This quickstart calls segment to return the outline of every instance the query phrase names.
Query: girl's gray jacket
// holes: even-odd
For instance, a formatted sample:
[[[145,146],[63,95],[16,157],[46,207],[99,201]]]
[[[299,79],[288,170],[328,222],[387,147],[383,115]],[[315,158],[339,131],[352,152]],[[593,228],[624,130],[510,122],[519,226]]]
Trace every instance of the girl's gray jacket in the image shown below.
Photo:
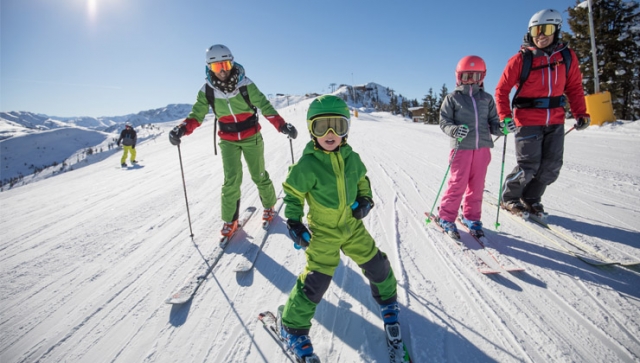
[[[493,97],[484,91],[483,87],[476,84],[472,85],[458,85],[455,90],[444,98],[440,110],[440,127],[444,133],[451,137],[451,149],[456,147],[457,139],[453,137],[458,126],[464,124],[468,126],[469,132],[465,138],[460,142],[459,149],[466,149],[471,150],[486,147],[493,148],[493,142],[491,134],[496,135],[503,135],[500,127],[500,123]]]

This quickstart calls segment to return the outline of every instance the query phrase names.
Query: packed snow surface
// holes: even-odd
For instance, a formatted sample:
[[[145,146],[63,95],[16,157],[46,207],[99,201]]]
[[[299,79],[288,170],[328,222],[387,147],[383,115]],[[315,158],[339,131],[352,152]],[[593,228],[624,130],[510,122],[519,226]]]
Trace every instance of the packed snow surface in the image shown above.
[[[253,271],[241,274],[233,272],[242,251],[260,231],[260,218],[255,216],[235,239],[191,301],[178,307],[163,303],[216,249],[220,226],[220,189],[223,179],[221,157],[213,154],[213,119],[208,117],[203,126],[184,138],[180,149],[190,215],[188,219],[178,149],[167,142],[167,131],[181,120],[159,124],[162,135],[144,140],[136,147],[141,167],[120,169],[120,152],[114,152],[83,167],[1,192],[0,290],[0,362],[283,362],[288,361],[256,319],[260,311],[282,305],[305,263],[304,252],[293,249],[281,208]],[[376,204],[364,222],[382,251],[388,255],[399,283],[400,319],[406,343],[415,362],[640,362],[640,275],[637,268],[619,266],[594,267],[573,256],[576,249],[557,236],[527,223],[522,223],[501,211],[496,230],[496,208],[484,203],[483,220],[488,239],[498,251],[526,269],[510,274],[485,255],[491,266],[502,273],[490,276],[479,273],[458,247],[425,221],[424,213],[431,210],[448,165],[449,140],[436,125],[417,124],[398,116],[361,110],[353,119],[349,142],[367,165]],[[559,180],[548,188],[543,201],[553,227],[598,258],[621,263],[640,262],[640,122],[619,122],[566,135],[564,165]],[[382,322],[367,283],[358,266],[343,256],[331,285],[317,309],[310,335],[317,353],[324,362],[388,362]],[[266,150],[266,167],[280,196],[293,151],[296,160],[309,139],[304,118],[310,99],[279,109],[283,117],[299,129],[299,137],[291,142],[261,118]],[[503,139],[496,141],[485,187],[495,196],[500,186]],[[245,168],[241,206],[261,206],[256,189]],[[512,135],[506,143],[505,174],[516,165]],[[476,251],[475,241],[463,233],[463,242]],[[567,130],[575,120],[567,120]]]

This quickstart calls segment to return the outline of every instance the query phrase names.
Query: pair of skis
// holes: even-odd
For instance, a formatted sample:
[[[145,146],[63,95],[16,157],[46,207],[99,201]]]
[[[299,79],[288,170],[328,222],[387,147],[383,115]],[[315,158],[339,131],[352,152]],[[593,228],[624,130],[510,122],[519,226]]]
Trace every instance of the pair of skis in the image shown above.
[[[478,249],[474,250],[470,248],[462,239],[457,239],[447,234],[439,223],[439,216],[425,212],[425,214],[428,218],[426,222],[435,221],[435,227],[441,232],[461,250],[463,254],[476,269],[481,273],[487,275],[498,274],[502,271],[493,268],[483,259],[479,255],[480,252],[484,252],[497,263],[506,271],[511,272],[515,272],[524,271],[524,268],[515,263],[509,257],[502,254],[492,246],[488,239],[484,236],[478,236],[471,230],[459,219],[456,220],[478,245]]]
[[[599,252],[578,240],[562,232],[554,226],[548,223],[546,219],[546,215],[539,215],[530,213],[516,214],[508,211],[506,214],[528,229],[550,242],[565,252],[575,257],[588,264],[599,267],[617,265],[624,267],[634,268],[640,265],[640,261],[615,261],[605,256]],[[495,207],[498,206],[497,198],[485,190],[483,201]]]
[[[262,312],[258,316],[258,320],[262,323],[264,328],[272,338],[281,348],[291,362],[298,363],[320,363],[320,359],[315,353],[310,356],[302,358],[297,357],[288,347],[287,343],[284,338],[280,335],[280,327],[279,322],[281,318],[284,306],[278,306],[278,317],[269,311]],[[385,331],[388,349],[390,363],[412,363],[409,353],[406,346],[402,340],[400,326],[397,322],[396,324],[389,324],[385,325]]]
[[[205,260],[193,274],[188,277],[180,288],[169,296],[164,302],[168,304],[183,304],[189,301],[195,294],[202,283],[206,280],[208,276],[224,254],[226,248],[233,238],[246,224],[256,212],[257,208],[252,206],[246,208],[240,215],[238,219],[238,227],[234,234],[230,236],[221,238],[219,244],[216,248]],[[259,246],[251,242],[248,250],[242,253],[243,259],[236,267],[234,271],[239,272],[246,272],[252,269],[259,253],[264,245],[268,236],[268,230],[270,226],[268,223],[263,223],[263,227],[256,235],[255,241],[259,241]]]

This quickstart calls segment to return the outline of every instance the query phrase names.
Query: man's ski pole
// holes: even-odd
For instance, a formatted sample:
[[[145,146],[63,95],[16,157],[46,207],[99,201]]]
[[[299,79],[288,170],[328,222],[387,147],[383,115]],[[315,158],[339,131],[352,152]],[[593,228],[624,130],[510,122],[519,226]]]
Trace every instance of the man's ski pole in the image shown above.
[[[182,161],[180,145],[178,143],[177,148],[178,148],[180,165],[182,178],[184,192],[187,211],[188,220],[190,232],[190,237],[194,238],[193,237],[194,235],[192,231],[192,227],[190,217],[189,206],[187,196],[186,185],[184,175],[183,165]]]
[[[571,127],[568,131],[566,131],[564,135],[566,135],[575,129],[575,126]]]
[[[505,135],[504,138],[503,149],[501,166],[500,185],[498,196],[498,201],[497,214],[496,219],[495,226],[496,230],[500,225],[499,220],[499,214],[501,206],[502,194],[502,184],[504,172],[505,159],[506,151],[507,139],[507,135]]]
[[[431,217],[434,209],[437,202],[443,186],[445,182],[450,169],[453,162],[457,153],[462,138],[458,138],[460,139],[457,139],[456,148],[455,146],[454,152],[449,163],[443,179],[442,181],[434,202],[428,216],[426,220],[426,224],[429,224],[431,221]]]

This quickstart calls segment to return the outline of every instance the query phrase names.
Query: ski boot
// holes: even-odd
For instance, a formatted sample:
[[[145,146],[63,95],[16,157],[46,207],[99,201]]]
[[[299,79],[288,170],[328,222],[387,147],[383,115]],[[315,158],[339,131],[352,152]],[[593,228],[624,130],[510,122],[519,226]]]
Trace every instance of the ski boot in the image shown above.
[[[549,213],[545,213],[543,205],[538,201],[534,201],[523,199],[522,200],[523,204],[530,214],[537,216],[542,219],[546,219]]]
[[[518,200],[515,200],[511,201],[506,201],[501,202],[501,207],[506,210],[515,215],[519,216],[523,218],[528,218],[528,213],[527,209],[524,204],[523,204]]]
[[[273,207],[269,208],[264,209],[263,213],[262,222],[263,228],[268,228],[268,227],[273,220],[273,219],[276,214],[276,213]]]
[[[280,306],[278,309],[277,323],[276,324],[280,338],[286,345],[288,350],[294,355],[298,363],[320,363],[319,358],[314,354],[312,345],[310,338],[307,334],[297,334],[289,333],[282,323],[281,321],[282,313],[284,306]]]
[[[385,324],[393,324],[398,322],[399,306],[397,302],[393,302],[393,303],[385,305],[380,305],[380,307],[381,315]]]
[[[456,240],[460,240],[460,235],[455,224],[455,223],[447,221],[443,219],[438,219],[438,223],[443,230],[445,234],[446,234],[450,237]]]
[[[127,166],[127,164],[126,163],[122,163],[121,166],[121,167],[126,168]]]
[[[131,160],[131,163],[134,165],[138,164],[138,161],[134,160]]]
[[[223,226],[221,230],[221,235],[220,244],[223,244],[227,242],[236,232],[238,228],[238,221],[236,220],[230,223],[224,222]]]
[[[479,238],[484,237],[484,233],[482,227],[482,222],[480,221],[474,221],[466,219],[463,215],[460,215],[460,221],[464,224],[466,225],[469,230],[469,233]]]
[[[393,303],[385,305],[380,305],[380,309],[382,318],[384,322],[385,331],[387,336],[388,343],[396,348],[402,341],[400,326],[398,319],[398,315],[400,310],[397,302],[393,302]]]

